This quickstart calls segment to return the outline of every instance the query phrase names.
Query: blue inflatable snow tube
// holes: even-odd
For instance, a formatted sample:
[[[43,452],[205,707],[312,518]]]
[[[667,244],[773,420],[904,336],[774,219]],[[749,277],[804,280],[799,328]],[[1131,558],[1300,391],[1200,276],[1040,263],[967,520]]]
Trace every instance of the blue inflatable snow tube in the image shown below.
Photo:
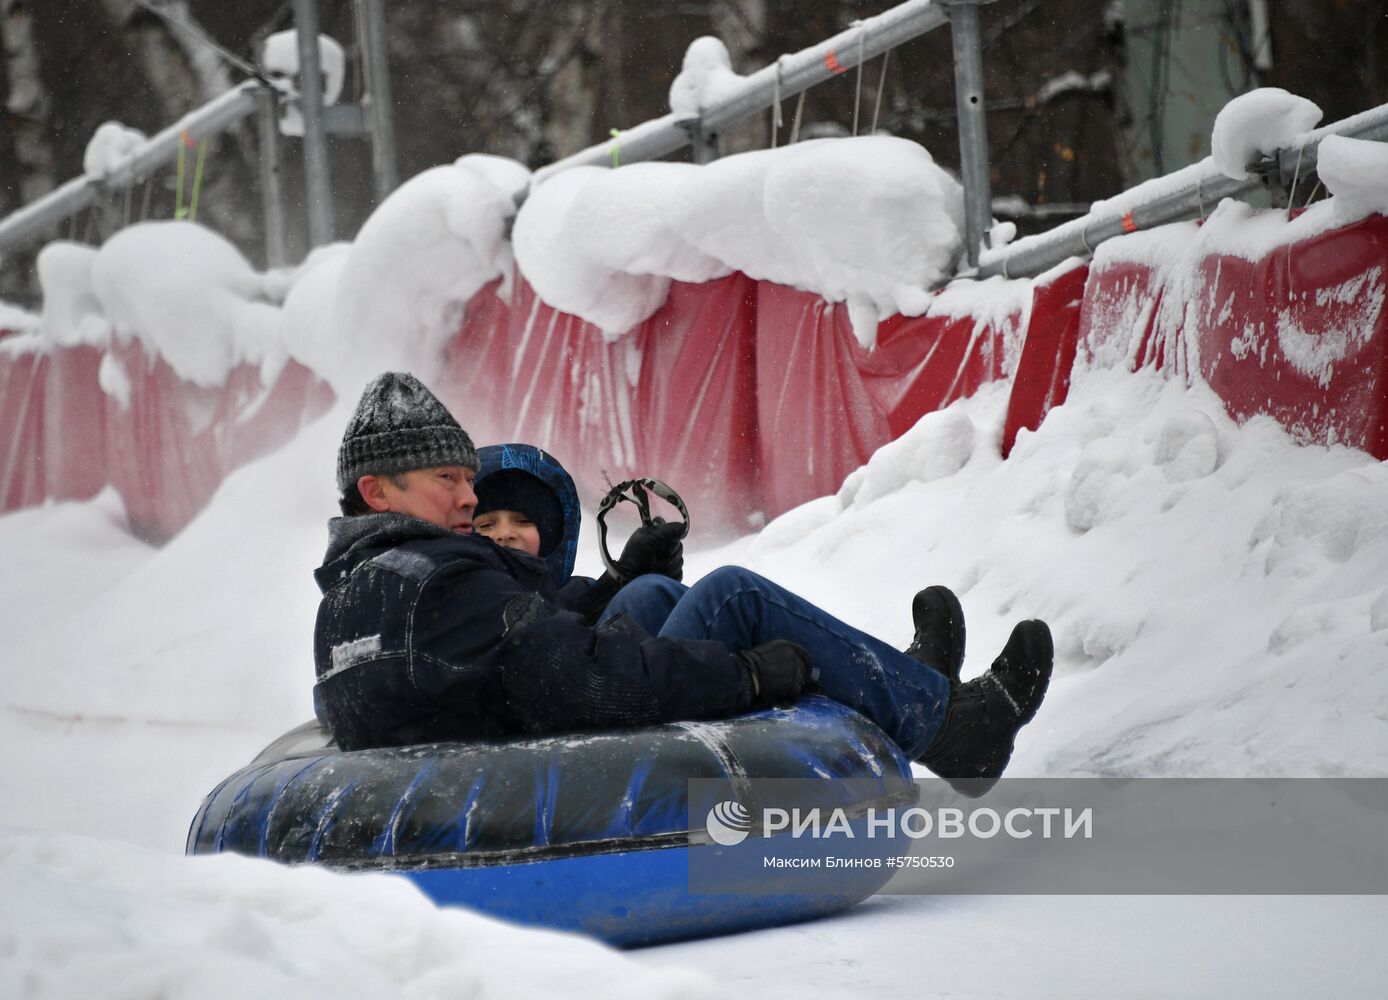
[[[789,709],[765,711],[714,722],[687,722],[635,730],[340,752],[317,724],[304,725],[284,736],[206,797],[188,832],[187,854],[234,852],[289,863],[315,863],[352,871],[391,871],[408,877],[439,904],[459,904],[520,923],[583,932],[620,946],[637,946],[807,920],[844,910],[882,888],[893,871],[883,862],[892,845],[861,836],[836,842],[833,853],[855,852],[859,861],[811,883],[761,859],[790,844],[790,830],[755,836],[733,848],[716,842],[708,818],[732,801],[740,816],[762,815],[771,793],[777,806],[836,813],[860,830],[869,810],[915,803],[910,763],[890,739],[866,719],[836,702],[814,696]],[[716,875],[713,892],[694,878],[695,869]]]

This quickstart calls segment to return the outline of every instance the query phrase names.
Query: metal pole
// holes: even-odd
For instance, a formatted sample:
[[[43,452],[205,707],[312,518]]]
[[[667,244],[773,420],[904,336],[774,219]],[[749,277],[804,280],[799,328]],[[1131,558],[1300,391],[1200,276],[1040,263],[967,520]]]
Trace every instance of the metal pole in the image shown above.
[[[720,144],[718,135],[703,128],[700,123],[694,122],[690,130],[693,162],[697,164],[708,164],[719,158],[721,154]]]
[[[991,0],[949,0],[949,5],[954,57],[956,100],[963,183],[965,191],[966,245],[969,265],[977,267],[981,250],[987,245],[991,213],[991,200],[986,123],[984,107],[981,41],[977,3]]]
[[[310,243],[315,248],[333,240],[334,228],[326,133],[323,120],[322,70],[320,60],[317,0],[294,0],[295,19],[300,73],[300,108],[304,122],[304,154]]]
[[[359,22],[363,30],[363,45],[367,95],[364,99],[371,141],[376,197],[379,204],[398,186],[394,138],[386,24],[383,0],[359,0]]]
[[[288,264],[287,232],[281,171],[283,166],[281,138],[278,125],[278,110],[275,94],[267,87],[258,92],[257,120],[259,145],[259,176],[263,209],[264,236],[267,267],[280,267]]]

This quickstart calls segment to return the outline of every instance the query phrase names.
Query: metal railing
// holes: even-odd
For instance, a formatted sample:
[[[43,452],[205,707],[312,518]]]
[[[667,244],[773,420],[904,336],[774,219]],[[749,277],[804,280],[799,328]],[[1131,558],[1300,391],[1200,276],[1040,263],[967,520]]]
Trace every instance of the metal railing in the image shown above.
[[[1303,143],[1282,149],[1261,166],[1259,174],[1247,179],[1233,179],[1220,172],[1209,159],[1181,170],[1183,183],[1172,189],[1173,175],[1154,179],[1125,192],[1118,207],[1105,207],[1043,233],[1024,238],[993,253],[977,270],[977,277],[1005,276],[1010,278],[1035,276],[1071,258],[1091,255],[1097,246],[1114,237],[1164,224],[1204,217],[1221,199],[1248,195],[1270,181],[1287,188],[1315,171],[1319,142],[1328,135],[1388,141],[1388,104],[1313,130]],[[1143,188],[1154,191],[1150,199],[1142,199]]]
[[[908,41],[950,23],[954,42],[956,98],[960,124],[961,163],[965,189],[969,261],[976,264],[991,219],[978,6],[995,0],[911,0],[859,23],[809,48],[787,55],[751,74],[696,116],[666,115],[618,133],[613,139],[597,144],[559,160],[535,173],[536,183],[559,171],[582,165],[608,166],[614,161],[614,149],[623,163],[654,160],[693,145],[695,162],[706,162],[718,156],[718,136],[726,127],[871,60]],[[517,193],[516,202],[524,201],[525,192]]]
[[[108,168],[106,175],[77,177],[0,220],[0,258],[40,238],[83,211],[110,205],[119,191],[130,189],[177,159],[182,142],[204,140],[239,124],[253,113],[258,114],[259,168],[267,263],[272,266],[288,263],[287,226],[281,176],[281,140],[277,121],[281,103],[292,102],[303,114],[305,175],[310,243],[316,247],[333,239],[333,221],[326,135],[331,134],[366,135],[371,139],[376,194],[380,201],[397,185],[385,30],[383,0],[357,0],[364,69],[369,87],[361,107],[342,105],[324,108],[321,87],[316,10],[313,0],[295,0],[299,32],[300,92],[285,84],[272,84],[263,76],[244,82],[177,120]],[[224,52],[224,56],[249,73],[257,71]]]
[[[263,85],[255,81],[248,81],[223,94],[164,129],[114,165],[108,176],[121,177],[120,189],[140,183],[155,171],[175,160],[185,135],[195,140],[209,137],[239,122],[257,110]],[[117,189],[104,178],[87,175],[71,180],[38,200],[17,210],[0,221],[0,255],[43,235],[80,211],[108,201]]]

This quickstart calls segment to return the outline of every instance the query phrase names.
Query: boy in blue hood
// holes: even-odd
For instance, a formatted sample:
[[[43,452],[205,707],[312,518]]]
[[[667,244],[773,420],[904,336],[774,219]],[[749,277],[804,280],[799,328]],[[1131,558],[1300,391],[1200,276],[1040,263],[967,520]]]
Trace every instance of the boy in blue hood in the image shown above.
[[[625,612],[649,634],[657,634],[685,589],[680,583],[683,569],[682,527],[679,523],[643,525],[632,534],[614,568],[595,580],[572,576],[582,513],[572,478],[555,457],[529,444],[509,443],[479,449],[480,468],[473,485],[479,501],[473,515],[474,531],[498,544],[544,559],[561,594],[569,605],[584,612],[591,624]]]
[[[1051,634],[1042,621],[1021,622],[987,673],[966,683],[958,678],[963,651],[962,610],[946,588],[929,587],[916,597],[917,639],[905,653],[852,628],[776,584],[738,566],[716,569],[681,594],[655,635],[608,605],[595,614],[591,585],[576,595],[543,557],[496,544],[473,533],[479,456],[467,434],[431,392],[410,374],[385,373],[366,387],[339,448],[337,476],[344,516],[330,521],[328,553],[315,575],[323,594],[315,630],[316,698],[342,749],[656,724],[669,721],[718,718],[797,700],[817,674],[819,692],[868,716],[909,755],[968,794],[981,794],[1002,775],[1020,728],[1035,715],[1048,684],[1052,660]],[[663,532],[648,532],[628,567],[648,576],[660,560],[674,558]],[[550,558],[567,544],[536,527]],[[571,572],[571,552],[557,568]],[[617,567],[630,556],[634,535]]]

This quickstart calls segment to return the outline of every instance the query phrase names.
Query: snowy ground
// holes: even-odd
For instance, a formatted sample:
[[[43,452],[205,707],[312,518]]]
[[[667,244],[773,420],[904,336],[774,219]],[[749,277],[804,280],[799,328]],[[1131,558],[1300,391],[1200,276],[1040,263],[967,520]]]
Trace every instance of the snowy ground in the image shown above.
[[[0,674],[0,802],[0,996],[664,997],[1381,996],[1388,973],[1388,900],[1376,897],[879,897],[834,920],[621,955],[577,938],[512,929],[465,913],[438,911],[401,880],[280,868],[242,858],[181,858],[185,830],[203,794],[276,735],[310,715],[312,578],[333,506],[333,454],[347,414],[339,407],[283,450],[231,476],[202,516],[162,550],[149,549],[123,533],[115,496],[0,516],[0,626],[7,642]],[[1212,395],[1150,376],[1094,372],[1005,463],[995,456],[1006,395],[996,387],[925,420],[849,479],[842,491],[786,514],[757,535],[690,556],[691,577],[727,561],[745,564],[806,594],[853,624],[905,645],[911,594],[932,581],[955,586],[970,617],[966,674],[983,670],[1018,617],[1044,616],[1057,634],[1057,675],[1046,704],[1019,744],[1012,775],[1388,776],[1388,467],[1350,449],[1297,448],[1268,420],[1235,428]],[[599,565],[591,534],[579,569]]]

